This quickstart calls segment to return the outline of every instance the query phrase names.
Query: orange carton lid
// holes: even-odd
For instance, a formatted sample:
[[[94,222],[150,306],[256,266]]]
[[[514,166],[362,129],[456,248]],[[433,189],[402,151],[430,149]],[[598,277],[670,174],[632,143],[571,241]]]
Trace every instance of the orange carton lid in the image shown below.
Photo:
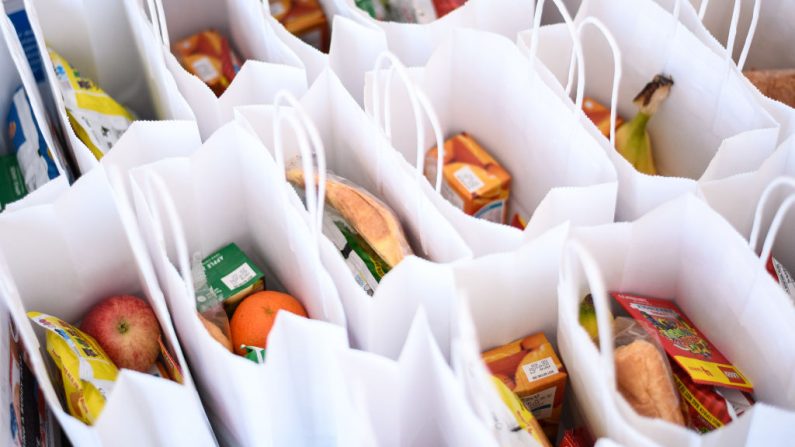
[[[447,140],[444,146],[444,172],[445,179],[458,194],[464,197],[482,197],[499,196],[510,188],[511,176],[488,152],[466,133],[461,133]],[[432,160],[436,161],[438,149],[434,147],[427,152],[426,163]],[[434,168],[432,165],[427,168]]]
[[[485,352],[482,356],[484,361],[494,375],[502,379],[511,390],[520,395],[532,391],[545,388],[567,377],[564,366],[558,357],[553,348],[543,333],[537,333]]]

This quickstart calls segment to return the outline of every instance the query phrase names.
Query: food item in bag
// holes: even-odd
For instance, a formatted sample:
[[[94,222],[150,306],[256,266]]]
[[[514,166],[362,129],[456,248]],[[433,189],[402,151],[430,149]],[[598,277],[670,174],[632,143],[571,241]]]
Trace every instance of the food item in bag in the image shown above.
[[[275,322],[277,315],[280,311],[286,311],[306,318],[308,315],[302,304],[296,299],[284,293],[272,291],[254,293],[242,301],[235,311],[230,323],[233,347],[238,355],[245,356],[247,352],[244,348],[249,347],[267,348],[267,337]]]
[[[60,319],[38,312],[28,312],[28,317],[46,330],[46,347],[47,351],[61,373],[65,400],[69,413],[76,418],[90,425],[97,420],[111,391],[118,374],[118,369],[96,341],[89,335]]]
[[[388,271],[412,253],[399,221],[392,211],[383,203],[363,189],[350,183],[339,177],[328,175],[326,183],[326,204],[323,222],[323,232],[343,255],[357,282],[369,295],[373,295],[378,283]],[[287,177],[301,195],[304,184],[303,171],[299,169],[288,169]]]
[[[245,297],[264,289],[264,274],[254,262],[233,242],[224,247],[202,260],[203,269],[207,283],[217,297],[221,299],[228,313],[233,312],[235,307]],[[198,309],[204,314],[204,309]]]
[[[442,195],[455,206],[469,215],[497,223],[505,223],[507,216],[507,208],[511,185],[511,175],[468,134],[462,133],[447,140],[444,145],[444,153]],[[436,146],[427,152],[424,167],[425,176],[432,185],[436,183],[438,151]]]
[[[638,414],[651,418],[659,418],[678,425],[684,425],[679,399],[665,352],[654,343],[654,339],[631,319],[620,316],[615,323],[615,342],[617,346],[614,353],[617,389]]]
[[[199,312],[197,312],[198,317],[203,325],[210,335],[230,352],[233,352],[233,348],[232,343],[228,337],[224,333],[217,325],[212,323],[208,320]]]
[[[564,393],[567,375],[562,364],[551,345],[543,333],[538,333],[488,351],[482,354],[483,359],[493,375],[501,379],[517,396],[538,421],[548,439],[556,439],[562,410]]]
[[[586,96],[583,101],[583,110],[585,114],[596,126],[605,137],[609,139],[611,132],[611,125],[610,120],[611,110],[595,100]],[[620,116],[616,116],[616,129],[618,129],[624,122]]]
[[[10,394],[10,407],[9,412],[11,445],[21,447],[45,447],[57,445],[56,440],[60,434],[58,424],[45,400],[37,379],[29,365],[29,359],[13,321],[10,317],[8,322],[9,332],[9,371],[8,383]]]
[[[651,298],[645,298],[619,293],[611,294],[631,316],[653,337],[657,339],[671,358],[688,372],[693,381],[697,383],[733,388],[746,392],[753,392],[753,385],[738,369],[731,364],[679,308],[673,301]]]
[[[26,196],[28,192],[24,180],[17,158],[13,155],[2,155],[0,158],[0,211],[4,210],[7,205],[16,201]]]
[[[663,75],[657,75],[633,100],[639,110],[633,119],[617,128],[615,142],[617,151],[640,172],[650,175],[657,175],[652,146],[650,137],[647,131],[648,122],[669,94],[674,82],[671,78]]]
[[[260,348],[259,347],[243,345],[242,348],[245,353],[243,356],[248,359],[258,364],[265,363],[266,357],[266,349]]]
[[[134,296],[123,295],[108,298],[100,302],[90,309],[84,318],[80,326],[81,330],[96,340],[118,368],[124,368],[144,372],[148,371],[156,361],[160,353],[159,340],[161,336],[160,326],[152,308],[146,301]]]
[[[358,8],[366,12],[375,19],[402,23],[428,23],[440,18],[456,9],[464,4],[467,0],[356,0],[356,4]]]
[[[748,393],[728,388],[696,384],[684,370],[676,365],[672,366],[675,382],[683,402],[686,425],[692,429],[702,433],[706,433],[722,427],[739,417],[754,404],[754,398]]]
[[[786,267],[777,260],[771,255],[766,264],[766,269],[788,294],[791,300],[795,301],[795,280]]]
[[[47,144],[37,122],[25,91],[23,87],[19,87],[12,97],[12,102],[7,121],[8,136],[17,158],[28,191],[32,191],[42,186],[59,175],[58,169],[55,162],[53,153]]]
[[[504,382],[501,377],[492,376],[492,380],[502,401],[511,412],[515,419],[518,425],[518,429],[525,430],[543,447],[553,447],[549,441],[531,412],[527,410],[522,402]]]
[[[112,98],[91,80],[84,77],[64,59],[51,49],[49,51],[65,105],[67,116],[76,135],[88,148],[97,159],[101,159],[116,143],[135,119],[132,113]]]
[[[595,440],[588,430],[584,427],[579,427],[577,428],[573,428],[565,431],[558,447],[593,447],[595,444]]]
[[[328,52],[330,41],[330,32],[325,13],[317,0],[269,0],[271,13],[288,31],[310,45],[323,52]]]
[[[742,72],[760,91],[764,95],[770,98],[783,103],[791,107],[795,107],[795,69],[771,69],[767,70],[747,70]]]
[[[203,81],[219,98],[231,83],[241,66],[240,60],[230,46],[226,38],[217,31],[211,29],[197,33],[179,41],[173,45],[173,52],[183,67]]]
[[[599,345],[599,339],[598,326],[596,317],[596,313],[591,294],[588,294],[579,305],[579,323],[586,331],[597,346]]]

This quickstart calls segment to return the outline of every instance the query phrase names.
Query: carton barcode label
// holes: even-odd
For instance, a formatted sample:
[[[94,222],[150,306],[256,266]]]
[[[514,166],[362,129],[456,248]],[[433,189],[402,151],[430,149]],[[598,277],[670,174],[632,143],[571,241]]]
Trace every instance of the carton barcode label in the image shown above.
[[[524,364],[523,369],[529,381],[532,382],[558,373],[559,372],[554,362],[551,358],[548,357],[525,365]]]
[[[222,278],[220,279],[229,290],[234,290],[244,285],[257,276],[256,274],[249,264],[246,263],[240,266],[236,269]]]
[[[210,82],[218,78],[219,74],[213,65],[211,61],[207,58],[202,58],[194,61],[192,65],[195,72],[202,81],[206,83]]]
[[[454,173],[454,175],[456,178],[464,187],[468,192],[473,193],[478,190],[482,188],[485,184],[472,170],[469,166],[463,166]]]

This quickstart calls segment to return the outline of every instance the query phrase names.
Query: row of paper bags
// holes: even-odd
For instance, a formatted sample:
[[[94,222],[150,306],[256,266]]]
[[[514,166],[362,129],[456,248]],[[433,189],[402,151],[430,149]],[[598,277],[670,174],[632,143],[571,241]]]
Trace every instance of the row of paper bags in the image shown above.
[[[35,0],[26,3],[43,54],[45,41],[143,118],[185,121],[136,122],[100,164],[72,132],[60,101],[59,120],[82,177],[68,190],[63,179],[36,192],[0,217],[0,250],[5,258],[1,292],[49,406],[74,445],[212,445],[216,440],[225,445],[533,445],[527,433],[510,431],[512,418],[493,389],[479,352],[541,330],[557,345],[570,376],[572,392],[593,433],[627,445],[738,445],[779,442],[791,438],[795,406],[793,307],[787,295],[764,270],[755,239],[767,233],[764,260],[772,250],[784,265],[795,265],[791,222],[777,209],[787,196],[788,181],[770,182],[791,173],[790,109],[760,96],[698,20],[697,11],[686,2],[591,0],[566,24],[539,27],[528,2],[474,0],[445,18],[423,27],[377,24],[340,4],[328,57],[292,38],[256,1],[198,2],[82,2]],[[608,289],[673,299],[754,383],[760,404],[733,424],[704,436],[660,421],[638,417],[616,391],[610,344],[600,353],[577,323],[577,304],[590,289],[604,322]],[[42,333],[36,333],[24,314],[35,309],[75,322],[96,301],[117,293],[137,293],[149,300],[186,376],[183,385],[124,370],[97,424],[90,427],[65,413],[47,373]],[[301,149],[323,156],[329,169],[382,198],[398,215],[417,253],[388,274],[371,299],[357,286],[335,248],[319,232],[318,208],[307,211],[283,179],[283,162]],[[260,366],[225,351],[209,337],[196,316],[190,262],[193,252],[207,253],[228,242],[236,242],[308,310],[311,320],[282,315],[269,340],[268,363]],[[447,203],[416,171],[419,152],[459,130],[474,135],[515,174],[514,201],[533,215],[524,231],[469,218]],[[678,177],[647,177],[634,171],[578,110],[584,94],[630,112],[632,95],[661,70],[675,77],[676,88],[651,127],[662,172]],[[221,98],[184,70],[169,52],[168,40],[210,26],[225,30],[248,61]],[[285,89],[299,98],[307,133],[316,132],[323,145],[307,148],[289,131],[281,148],[274,141],[275,97]],[[35,99],[35,86],[23,64],[21,47],[7,43],[9,67]],[[403,84],[389,81],[392,71],[370,73],[386,49],[411,68],[395,70]],[[576,101],[566,94],[573,53],[579,53]],[[610,45],[582,23],[600,23],[609,30],[616,52]],[[418,110],[428,109],[431,121],[417,136]],[[46,121],[43,105],[32,99],[35,113]],[[14,33],[3,23],[6,43]],[[294,114],[281,103],[279,113]]]

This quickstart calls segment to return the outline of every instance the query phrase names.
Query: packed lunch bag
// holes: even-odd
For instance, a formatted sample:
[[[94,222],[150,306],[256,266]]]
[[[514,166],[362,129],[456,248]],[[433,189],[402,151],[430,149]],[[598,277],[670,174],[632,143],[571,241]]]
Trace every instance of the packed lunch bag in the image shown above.
[[[131,194],[142,230],[178,334],[190,361],[215,431],[223,442],[251,445],[269,445],[281,430],[294,431],[299,418],[280,428],[279,421],[262,416],[279,412],[278,406],[272,408],[271,389],[280,386],[290,387],[297,411],[314,411],[311,423],[296,434],[308,439],[328,432],[344,438],[343,426],[351,416],[346,411],[336,411],[336,405],[315,406],[299,398],[327,400],[341,404],[335,381],[339,377],[317,367],[301,369],[306,380],[285,384],[269,380],[275,368],[233,354],[211,336],[197,313],[197,301],[194,287],[205,258],[224,257],[232,243],[250,261],[240,265],[243,270],[229,278],[229,286],[242,287],[259,276],[264,276],[264,287],[269,290],[287,291],[301,302],[310,317],[345,327],[345,317],[334,285],[320,263],[315,242],[317,235],[304,224],[294,207],[287,201],[280,173],[266,151],[254,137],[235,122],[220,128],[192,157],[169,158],[131,171]],[[311,383],[314,391],[308,393],[306,386]]]
[[[383,128],[400,154],[425,175],[436,189],[429,197],[471,247],[476,256],[512,249],[566,220],[580,226],[613,221],[617,185],[612,165],[596,139],[579,124],[579,111],[548,87],[514,45],[503,37],[471,30],[458,30],[434,52],[425,67],[403,70],[395,58],[381,57],[366,85],[366,109]],[[510,178],[509,197],[484,192],[473,168],[503,169]],[[495,200],[475,211],[483,217],[479,219],[463,212],[470,205],[475,194],[504,200]],[[451,139],[464,136],[470,149],[474,141],[482,163],[468,161],[458,148],[462,144]],[[440,155],[433,160],[427,151],[448,139],[445,148],[445,166],[439,169]],[[451,178],[464,175],[466,195]],[[416,104],[424,104],[422,110],[431,112],[428,127]],[[393,71],[399,74],[400,83],[390,81]],[[382,70],[390,60],[396,69]],[[454,167],[461,164],[461,172]],[[444,171],[444,182],[439,177]]]
[[[372,195],[374,200],[384,202],[376,208],[395,215],[398,229],[388,234],[390,238],[405,234],[407,248],[405,255],[412,254],[438,262],[448,262],[472,256],[472,252],[462,238],[428,198],[429,186],[391,147],[388,141],[344,88],[332,71],[326,70],[313,84],[309,91],[296,103],[282,104],[280,113],[306,117],[308,122],[303,132],[317,136],[315,151],[324,154],[326,170],[334,185],[347,182],[355,187],[349,190],[326,189],[326,202],[339,203],[351,192]],[[374,328],[371,314],[379,302],[387,299],[376,285],[380,279],[362,272],[354,276],[350,269],[368,257],[348,253],[333,232],[324,231],[324,240],[319,246],[323,262],[339,291],[347,317],[350,337],[354,347],[368,349]],[[237,108],[238,119],[256,134],[265,147],[272,148],[274,158],[284,166],[300,157],[299,146],[303,133],[282,132],[276,142],[275,108],[270,106],[252,106]],[[331,219],[330,215],[317,216],[315,207],[305,207],[290,190],[300,211],[312,222]],[[364,216],[360,223],[375,231],[382,231],[382,222],[368,222]],[[396,289],[398,301],[403,302],[405,294]],[[357,205],[354,209],[364,213],[369,207]],[[284,108],[289,104],[296,105],[296,109]],[[389,271],[381,276],[388,278],[393,272]],[[413,312],[404,315],[413,318]],[[351,222],[356,227],[358,220]],[[288,183],[286,189],[293,189]]]
[[[571,376],[572,391],[594,435],[607,437],[627,445],[754,445],[779,444],[792,437],[793,406],[795,389],[790,369],[795,358],[791,349],[795,310],[786,294],[763,267],[744,239],[703,202],[688,194],[665,204],[632,223],[622,223],[572,230],[571,242],[564,253],[560,274],[558,340],[562,358]],[[666,383],[674,390],[668,371],[652,380],[652,369],[617,369],[619,348],[614,348],[614,337],[633,332],[613,330],[622,326],[611,317],[623,315],[617,299],[627,300],[624,308],[663,346],[671,364],[689,365],[688,370],[705,371],[698,381],[744,387],[751,381],[756,403],[738,417],[732,410],[729,420],[724,419],[718,402],[708,404],[699,393],[713,385],[701,387],[698,393],[692,391],[691,384],[675,371],[677,387],[687,399],[686,407],[699,408],[715,429],[704,434],[658,418],[641,417],[619,391],[634,389],[626,375],[657,381],[656,407],[663,415],[662,402],[671,402],[664,388]],[[598,345],[580,323],[581,302],[588,292],[592,295],[598,331]],[[655,365],[647,353],[634,364]],[[637,405],[643,406],[647,400],[637,396]]]
[[[307,85],[306,74],[300,59],[275,33],[273,22],[265,20],[266,14],[259,0],[227,1],[210,1],[158,0],[152,2],[155,12],[148,11],[140,0],[127,0],[125,7],[135,30],[135,37],[143,59],[158,70],[165,70],[176,83],[177,88],[187,101],[199,125],[203,139],[207,139],[214,131],[233,118],[233,107],[241,105],[271,103],[277,90],[287,89],[297,94],[304,93]],[[148,21],[147,13],[156,20]],[[159,47],[154,51],[149,51],[149,47]]]
[[[585,97],[609,107],[611,96],[617,95],[618,115],[629,120],[637,110],[632,101],[636,94],[659,73],[670,76],[674,82],[669,96],[649,122],[648,130],[653,146],[658,172],[669,177],[645,175],[639,172],[614,150],[608,148],[608,154],[616,167],[620,184],[617,211],[617,220],[632,220],[665,201],[697,188],[696,180],[708,180],[754,170],[776,149],[780,126],[761,105],[759,94],[751,88],[731,60],[705,46],[672,15],[652,1],[612,2],[595,0],[584,2],[572,24],[551,25],[524,32],[519,36],[519,43],[532,62],[537,57],[555,76],[561,85],[567,85],[571,68],[572,39],[580,35],[584,64]],[[593,36],[599,29],[579,27],[589,19],[600,21],[613,37],[621,57],[609,57],[611,48],[606,39]],[[616,86],[614,64],[620,58],[621,78]]]
[[[61,429],[73,445],[214,445],[215,441],[176,335],[152,266],[129,209],[124,208],[104,169],[99,167],[51,202],[4,213],[0,220],[0,246],[4,256],[2,271],[2,297],[10,312],[12,364],[7,370],[12,376],[12,432],[23,442],[57,442]],[[81,319],[85,322],[93,306],[103,306],[109,297],[133,295],[147,302],[160,329],[159,367],[146,373],[121,368],[117,377],[108,370],[108,362],[91,352],[93,344],[74,331]],[[115,317],[113,309],[105,305],[92,320]],[[125,301],[128,311],[136,318],[144,318],[140,308]],[[37,416],[41,429],[29,425]],[[105,332],[102,343],[112,343]],[[104,394],[99,404],[97,386]],[[48,330],[38,322],[53,328]],[[64,369],[55,366],[60,361]]]
[[[49,120],[30,67],[13,26],[0,3],[0,28],[2,32],[0,46],[0,118],[0,125],[3,130],[0,134],[0,212],[7,207],[14,207],[13,203],[23,198],[29,193],[44,187],[60,190],[68,186],[70,178],[69,166],[62,150],[61,143],[55,136],[54,127]]]
[[[75,158],[78,174],[86,173],[98,165],[98,160],[112,149],[132,121],[160,119],[193,119],[189,108],[174,85],[162,82],[146,66],[145,61],[139,57],[134,38],[122,2],[49,0],[26,0],[25,4],[57,109],[61,127],[71,156]]]

